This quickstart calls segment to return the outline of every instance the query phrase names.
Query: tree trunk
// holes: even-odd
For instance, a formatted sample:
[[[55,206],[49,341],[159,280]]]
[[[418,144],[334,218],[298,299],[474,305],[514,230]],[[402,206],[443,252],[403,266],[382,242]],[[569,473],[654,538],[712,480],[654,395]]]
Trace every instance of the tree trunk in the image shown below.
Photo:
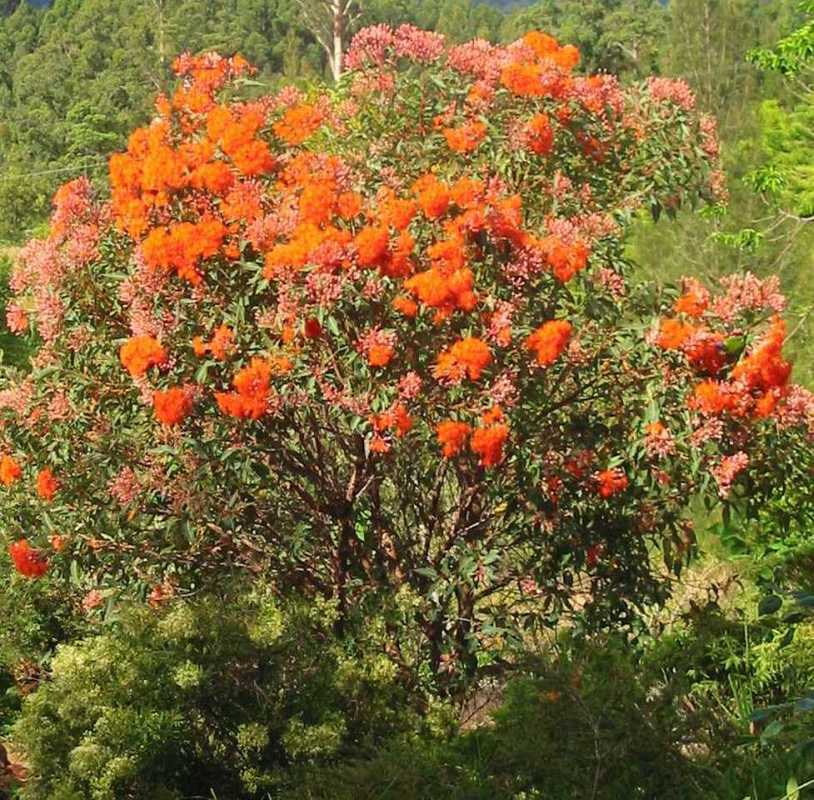
[[[343,0],[332,0],[333,24],[333,54],[330,60],[331,69],[334,80],[338,81],[342,74],[343,70],[344,43],[345,29],[345,20],[343,10]]]

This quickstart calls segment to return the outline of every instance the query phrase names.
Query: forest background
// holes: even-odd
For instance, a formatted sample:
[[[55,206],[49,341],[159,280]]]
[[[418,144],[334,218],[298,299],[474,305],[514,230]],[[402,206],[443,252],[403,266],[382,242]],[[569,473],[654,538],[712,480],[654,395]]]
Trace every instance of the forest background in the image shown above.
[[[736,799],[803,798],[812,773],[809,756],[814,726],[804,718],[781,724],[773,715],[786,701],[814,703],[803,694],[814,685],[814,636],[801,616],[771,617],[783,581],[806,598],[812,571],[806,527],[784,528],[782,503],[764,529],[778,534],[769,542],[753,530],[735,530],[700,510],[704,558],[695,565],[672,612],[680,621],[643,662],[613,642],[566,655],[540,667],[534,683],[516,685],[508,694],[496,728],[443,746],[400,742],[381,756],[284,784],[291,797],[490,797],[535,798],[549,794],[507,793],[507,776],[533,774],[539,756],[524,743],[531,729],[552,756],[546,772],[528,778],[529,786],[557,780],[564,797],[631,797],[636,779],[614,785],[613,771],[602,773],[605,789],[597,789],[598,762],[613,759],[660,773],[664,791],[675,791],[688,752],[675,730],[691,721],[705,730],[701,771],[676,796],[710,796]],[[580,48],[584,72],[610,72],[629,82],[657,74],[686,79],[696,94],[699,107],[717,117],[730,196],[729,205],[679,210],[668,225],[648,214],[639,220],[627,254],[642,279],[676,284],[685,273],[710,279],[747,269],[763,277],[777,272],[789,301],[790,341],[797,381],[809,387],[814,383],[812,250],[814,225],[812,102],[805,70],[790,77],[750,56],[804,25],[810,14],[795,0],[548,0],[530,4],[452,0],[365,0],[358,25],[410,23],[461,43],[476,38],[508,43],[529,30],[544,30]],[[47,8],[19,0],[0,3],[0,178],[1,304],[17,246],[45,229],[54,191],[64,181],[83,175],[104,184],[109,154],[124,147],[128,133],[152,117],[152,97],[171,86],[171,62],[182,51],[240,53],[258,67],[257,92],[331,79],[323,50],[303,20],[297,0],[56,0]],[[98,647],[147,655],[133,660],[133,672],[154,670],[155,622],[142,620]],[[1,680],[9,687],[0,725],[9,726],[17,715],[22,684],[16,647],[0,639]],[[29,344],[0,325],[0,348],[4,362],[25,365]],[[298,745],[307,765],[332,749],[328,724]],[[575,716],[533,703],[540,695],[575,694],[579,709]],[[47,631],[35,619],[29,639],[46,645],[72,637],[56,620]],[[161,667],[183,672],[187,661],[182,647],[167,634]],[[306,641],[276,658],[312,663],[320,643]],[[211,608],[196,611],[215,637],[228,637],[229,616],[215,623]],[[92,667],[81,663],[61,691],[82,685]],[[665,712],[671,692],[684,698],[679,723]],[[211,651],[212,669],[229,647],[249,647],[232,641]],[[777,644],[802,620],[790,649]],[[575,731],[568,745],[557,740],[561,725]],[[250,753],[252,730],[240,746]]]

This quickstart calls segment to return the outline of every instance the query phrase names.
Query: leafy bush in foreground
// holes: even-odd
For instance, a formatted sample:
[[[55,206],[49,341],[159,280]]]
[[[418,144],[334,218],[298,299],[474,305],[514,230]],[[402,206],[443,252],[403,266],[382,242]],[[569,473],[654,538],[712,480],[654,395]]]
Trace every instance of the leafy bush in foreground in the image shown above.
[[[264,797],[284,780],[286,769],[299,764],[315,764],[364,746],[370,747],[409,724],[411,716],[388,660],[374,654],[348,650],[337,644],[330,629],[335,614],[329,606],[283,607],[259,590],[240,599],[222,598],[180,603],[166,613],[134,609],[103,631],[60,646],[52,660],[49,679],[23,701],[22,716],[13,729],[13,739],[24,751],[32,774],[21,795],[39,800],[118,800],[122,798],[175,798],[210,795],[210,790],[225,798]]]

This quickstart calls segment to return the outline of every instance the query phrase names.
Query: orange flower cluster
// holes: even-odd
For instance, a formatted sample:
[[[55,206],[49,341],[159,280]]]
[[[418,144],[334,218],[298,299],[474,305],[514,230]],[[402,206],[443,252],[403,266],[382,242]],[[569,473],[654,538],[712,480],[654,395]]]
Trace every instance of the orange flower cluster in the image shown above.
[[[504,68],[501,75],[501,84],[513,93],[525,97],[546,97],[550,92],[550,87],[543,83],[543,67],[537,63],[513,62]]]
[[[410,297],[400,296],[393,300],[392,307],[407,317],[412,318],[416,316],[418,312],[418,306]]]
[[[188,222],[174,223],[167,228],[163,227],[154,228],[145,239],[142,245],[142,253],[147,264],[153,268],[178,273],[176,274],[196,287],[203,281],[199,266],[200,261],[214,256],[219,253],[222,245],[228,234],[226,226],[219,220],[209,217],[195,223]]]
[[[328,244],[334,244],[340,251],[350,243],[351,235],[349,231],[336,228],[332,226],[319,227],[311,223],[307,223],[297,226],[288,242],[278,244],[266,255],[265,262],[264,276],[271,281],[281,273],[291,270],[301,269],[306,266],[312,253],[322,246]]]
[[[450,420],[447,420],[440,423],[436,428],[436,432],[439,443],[442,445],[442,453],[445,458],[451,458],[458,454],[464,448],[471,433],[471,428],[467,423]]]
[[[320,128],[324,121],[324,116],[320,110],[311,105],[303,104],[287,110],[281,119],[273,125],[273,131],[281,139],[288,144],[294,146],[302,144]]]
[[[407,198],[399,198],[392,189],[387,189],[379,196],[378,213],[381,222],[392,227],[397,231],[404,231],[409,225],[417,212],[417,205],[414,200]]]
[[[494,467],[503,460],[503,447],[508,437],[509,429],[507,425],[501,424],[476,429],[471,438],[470,444],[471,450],[480,456],[480,464],[485,467]]]
[[[553,320],[545,323],[531,334],[526,340],[526,347],[535,353],[537,362],[541,366],[549,366],[557,360],[568,345],[572,335],[572,325],[567,320]]]
[[[192,56],[185,53],[178,57],[172,65],[175,74],[185,79],[173,96],[171,106],[181,111],[192,114],[203,114],[214,105],[214,94],[229,81],[246,74],[252,74],[256,71],[239,54],[228,59],[212,53],[199,56]],[[169,113],[170,104],[162,96],[157,103],[158,111],[165,116]]]
[[[431,220],[438,219],[446,213],[451,201],[451,194],[448,186],[438,180],[435,175],[429,173],[418,179],[413,186],[413,190],[416,194],[419,207],[426,217]]]
[[[354,240],[357,256],[357,263],[363,267],[376,267],[383,263],[389,253],[389,232],[386,226],[382,225],[364,227],[356,236]]]
[[[470,450],[478,456],[480,465],[487,468],[497,466],[503,459],[503,449],[509,434],[509,426],[505,424],[502,410],[498,405],[481,417],[482,426],[473,430],[467,423],[447,419],[436,426],[437,439],[442,448],[442,453],[445,458],[452,458],[461,452],[469,441]]]
[[[550,236],[538,243],[539,249],[543,254],[553,274],[560,282],[565,283],[569,281],[587,266],[590,250],[586,244],[578,241],[570,244],[564,242],[556,236]]]
[[[680,349],[686,342],[696,331],[695,327],[689,324],[676,319],[666,319],[661,321],[658,336],[656,340],[658,346],[664,349]]]
[[[766,334],[753,350],[731,369],[728,380],[706,380],[695,386],[689,402],[690,407],[706,415],[719,415],[724,413],[739,417],[746,416],[766,417],[772,414],[781,398],[786,394],[792,367],[784,358],[782,352],[786,337],[786,327],[783,319],[775,318]],[[724,335],[674,319],[666,319],[661,321],[656,343],[664,349],[682,349],[689,363],[701,374],[715,376],[723,370],[729,359],[726,349],[726,339]],[[703,314],[709,304],[706,296],[687,292],[680,300],[681,312],[692,316]]]
[[[9,546],[9,553],[17,571],[19,573],[25,577],[33,579],[40,578],[48,571],[48,559],[39,551],[31,547],[25,538],[15,542]]]
[[[38,473],[37,480],[37,493],[45,502],[51,502],[55,496],[59,488],[59,484],[50,468],[44,468]]]
[[[209,353],[217,360],[223,361],[227,359],[234,349],[235,334],[228,326],[221,325],[215,331],[210,342],[204,342],[201,336],[193,338],[193,349],[196,356],[202,357]]]
[[[554,135],[549,118],[546,114],[540,113],[532,117],[525,128],[525,142],[527,147],[536,154],[542,156],[548,155],[551,151],[553,147]]]
[[[216,393],[216,400],[222,413],[237,418],[258,420],[267,412],[270,395],[270,384],[275,364],[269,360],[260,358],[252,358],[250,365],[239,371],[233,380],[234,392],[222,393]],[[277,371],[287,371],[286,366],[290,367],[290,362],[286,365],[281,364],[277,365]]]
[[[523,38],[523,42],[534,51],[538,58],[567,72],[571,71],[579,64],[580,56],[578,49],[572,45],[561,46],[555,38],[541,31],[529,31]]]
[[[504,421],[504,416],[500,406],[496,406],[483,415],[481,419],[483,426],[476,429],[473,433],[470,440],[470,447],[473,452],[478,455],[481,466],[489,468],[498,465],[503,459],[503,448],[509,434],[509,427]]]
[[[491,363],[492,357],[490,349],[487,343],[475,337],[468,337],[457,342],[440,354],[434,370],[434,374],[436,378],[454,383],[458,383],[466,377],[474,381],[479,379],[484,369]]]
[[[199,58],[183,57],[175,65],[186,80],[173,97],[172,104],[162,99],[158,104],[160,118],[130,135],[126,152],[113,155],[110,161],[111,208],[117,227],[138,241],[145,237],[142,250],[149,266],[175,272],[196,285],[201,281],[199,262],[218,253],[230,232],[216,214],[211,200],[217,197],[224,220],[234,219],[237,206],[244,213],[251,183],[240,179],[267,175],[275,169],[275,161],[267,144],[257,137],[265,121],[265,111],[260,104],[241,104],[239,112],[216,103],[214,94],[229,80],[250,70],[241,58],[225,59],[208,55]],[[183,222],[166,225],[169,210],[178,201],[184,204]],[[236,246],[222,249],[224,255],[236,257]]]
[[[515,94],[525,97],[560,97],[568,86],[567,79],[572,70],[576,67],[580,59],[579,51],[571,45],[560,46],[556,39],[544,33],[535,31],[527,34],[523,40],[527,48],[526,52],[520,51],[520,56],[504,67],[501,76],[501,84]],[[553,81],[549,73],[554,73],[558,79]]]
[[[454,267],[438,266],[417,274],[405,282],[405,288],[412,292],[424,305],[437,309],[436,321],[440,321],[449,316],[456,310],[468,312],[473,310],[477,304],[477,297],[473,291],[474,279],[472,271],[467,267]],[[463,241],[445,242],[443,246],[459,247],[462,261]]]
[[[478,148],[485,137],[487,132],[487,128],[485,124],[477,120],[472,120],[457,128],[444,128],[443,133],[449,147],[456,152],[462,154],[468,154],[473,152]]]
[[[727,361],[727,355],[725,345],[725,337],[721,334],[702,331],[685,342],[683,349],[688,359],[700,372],[712,375],[716,374],[723,368]]]
[[[726,364],[727,358],[725,343],[725,338],[722,334],[709,331],[702,327],[697,327],[677,319],[666,319],[661,322],[656,342],[662,349],[682,349],[690,363],[703,373],[713,375],[719,372]]]
[[[403,404],[399,403],[392,407],[389,411],[375,417],[374,429],[379,432],[387,430],[394,430],[397,436],[402,437],[406,435],[413,427],[413,421],[406,408]]]
[[[383,367],[388,365],[392,359],[394,354],[394,348],[390,344],[373,344],[368,351],[367,356],[368,364],[373,367]]]
[[[375,452],[384,453],[389,451],[390,445],[382,434],[392,430],[399,439],[405,437],[413,427],[413,420],[403,403],[397,403],[386,412],[372,417],[371,422],[374,432],[370,447]]]
[[[182,387],[177,387],[162,391],[156,391],[153,396],[153,406],[156,419],[162,424],[168,426],[175,426],[180,424],[191,412],[193,405],[193,400],[190,392]]]
[[[628,486],[629,482],[627,477],[623,471],[618,468],[614,468],[598,472],[595,476],[600,496],[607,499],[625,490]]]
[[[697,318],[703,315],[709,305],[709,292],[704,289],[700,284],[695,281],[690,281],[685,288],[685,292],[678,299],[675,304],[674,309],[675,313],[682,314]]]
[[[13,457],[6,455],[0,460],[0,483],[7,487],[13,485],[22,475],[22,470],[20,466]]]
[[[732,371],[732,379],[745,383],[749,390],[764,394],[773,390],[785,388],[790,377],[792,366],[783,358],[782,351],[786,336],[786,324],[781,318],[775,318],[766,336],[750,355],[743,359]]]
[[[527,238],[520,226],[519,198],[511,197],[488,204],[483,201],[485,187],[481,181],[463,178],[450,187],[440,183],[433,175],[426,175],[415,183],[419,207],[431,219],[443,214],[453,205],[462,212],[444,224],[446,237],[429,246],[426,252],[432,267],[405,280],[405,288],[412,293],[425,305],[436,310],[435,321],[441,322],[457,310],[468,312],[473,310],[477,304],[477,297],[474,291],[474,276],[467,264],[467,236],[487,228],[498,238],[522,245]]]
[[[330,223],[334,215],[345,221],[356,217],[363,211],[361,197],[353,192],[341,192],[338,188],[338,176],[341,172],[341,162],[335,158],[322,158],[304,151],[286,163],[277,188],[282,192],[280,200],[296,209],[296,225],[283,241],[269,242],[270,248],[261,247],[265,252],[264,276],[270,280],[290,277],[315,261],[327,267],[350,267],[352,263],[349,248],[354,239],[351,230]],[[378,266],[387,259],[387,242],[379,226],[373,225],[356,242],[366,266]]]
[[[709,380],[702,382],[695,387],[693,394],[689,401],[689,406],[707,415],[718,415],[725,413],[738,414],[740,405],[738,394],[727,383]]]
[[[150,367],[164,364],[167,360],[167,354],[161,344],[153,337],[146,334],[130,338],[120,349],[120,360],[122,364],[132,377],[138,377],[144,375]]]
[[[248,177],[269,173],[275,168],[275,161],[266,143],[258,139],[257,135],[264,122],[265,114],[258,108],[243,108],[238,116],[224,106],[215,106],[207,116],[206,129],[211,143],[220,147],[240,172]],[[216,185],[219,191],[211,191],[217,196],[223,196],[233,183],[225,180],[222,185]],[[203,165],[195,172],[200,173],[208,168],[211,172],[220,166],[216,165]],[[214,177],[225,175],[221,168],[219,173],[215,171]],[[193,172],[193,184],[195,179]]]

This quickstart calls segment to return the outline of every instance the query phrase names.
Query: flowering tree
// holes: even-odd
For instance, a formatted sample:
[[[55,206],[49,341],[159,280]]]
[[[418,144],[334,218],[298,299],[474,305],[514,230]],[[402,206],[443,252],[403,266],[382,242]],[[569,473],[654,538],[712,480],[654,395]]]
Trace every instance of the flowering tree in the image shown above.
[[[111,199],[103,200],[81,178],[58,191],[48,239],[29,242],[14,273],[9,325],[20,332],[33,328],[42,341],[30,374],[13,375],[0,397],[0,471],[5,527],[15,567],[26,578],[67,575],[95,604],[104,592],[133,586],[158,603],[179,591],[194,590],[236,569],[264,571],[284,593],[330,597],[336,604],[340,630],[376,611],[388,653],[409,676],[471,674],[486,646],[494,653],[530,625],[553,623],[569,608],[591,622],[630,621],[637,607],[665,599],[670,577],[694,549],[688,505],[698,494],[734,498],[753,480],[772,485],[778,453],[800,452],[813,426],[811,395],[789,385],[790,367],[783,357],[782,301],[772,281],[733,277],[716,295],[691,280],[680,298],[631,285],[622,245],[627,224],[643,209],[652,212],[723,194],[713,120],[695,114],[693,96],[684,84],[655,78],[624,91],[610,75],[577,77],[578,51],[536,32],[505,48],[478,41],[449,49],[439,34],[380,26],[360,32],[347,55],[348,75],[330,92],[305,96],[292,89],[247,103],[234,96],[233,81],[251,70],[241,58],[183,57],[177,61],[178,90],[157,102],[157,117],[110,161]]]

